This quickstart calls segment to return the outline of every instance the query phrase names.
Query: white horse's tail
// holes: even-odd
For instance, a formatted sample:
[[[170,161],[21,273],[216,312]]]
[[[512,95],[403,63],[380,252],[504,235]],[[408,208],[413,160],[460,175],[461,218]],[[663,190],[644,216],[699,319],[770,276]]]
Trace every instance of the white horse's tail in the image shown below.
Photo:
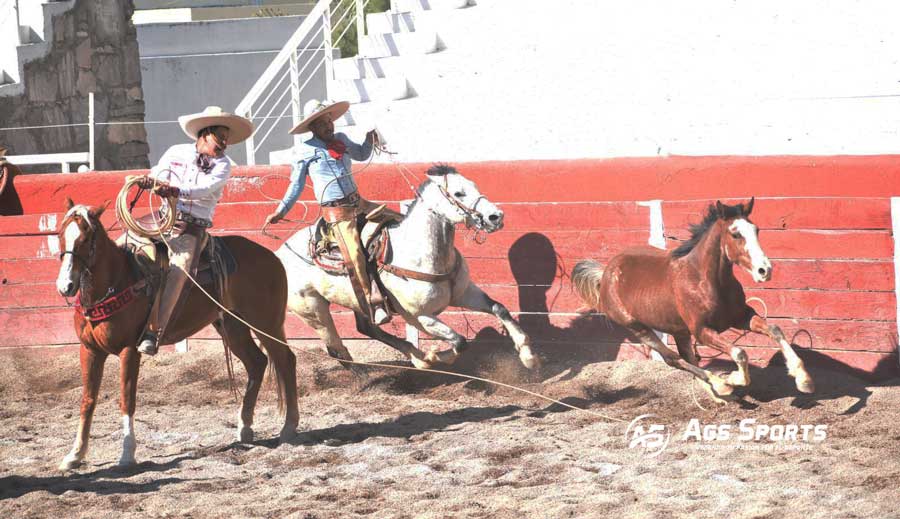
[[[574,266],[571,277],[574,288],[583,301],[595,309],[600,310],[600,282],[603,276],[604,268],[599,262],[591,260],[583,260]]]

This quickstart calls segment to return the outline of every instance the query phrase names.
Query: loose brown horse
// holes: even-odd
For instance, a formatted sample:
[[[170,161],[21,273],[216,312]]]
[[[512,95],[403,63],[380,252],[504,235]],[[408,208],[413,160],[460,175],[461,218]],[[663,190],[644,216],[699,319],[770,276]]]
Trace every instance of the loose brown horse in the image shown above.
[[[121,399],[124,437],[120,465],[134,464],[135,438],[133,428],[138,372],[141,356],[136,347],[152,302],[143,291],[133,291],[131,301],[117,312],[102,320],[90,321],[78,310],[74,317],[75,331],[81,343],[80,353],[83,387],[80,421],[73,448],[60,465],[60,470],[69,470],[80,464],[87,451],[90,428],[107,356],[111,354],[120,356]],[[127,252],[110,239],[99,219],[104,209],[75,205],[67,198],[67,212],[60,226],[59,237],[62,263],[57,282],[57,289],[62,296],[71,297],[80,291],[79,300],[86,307],[113,294],[129,293],[141,279],[131,266]],[[287,288],[286,275],[281,263],[271,251],[245,238],[228,235],[223,239],[240,266],[227,279],[224,292],[228,295],[224,305],[265,332],[283,341]],[[225,314],[197,289],[191,291],[180,314],[174,319],[166,333],[167,342],[176,342],[194,334],[209,324],[213,324],[229,349],[245,366],[248,379],[238,420],[238,435],[241,442],[251,441],[254,408],[267,365],[267,358],[252,339],[249,329],[236,319]],[[294,435],[298,421],[295,356],[288,347],[262,335],[257,335],[273,364],[281,411],[285,413],[285,422],[279,437],[285,441]],[[177,388],[155,388],[156,391],[170,391]]]
[[[594,261],[582,261],[575,266],[572,276],[574,287],[583,300],[615,322],[627,328],[643,343],[659,353],[668,365],[687,371],[706,383],[715,398],[731,394],[735,385],[745,386],[750,383],[747,354],[722,337],[721,333],[733,327],[767,335],[782,348],[790,374],[801,392],[814,392],[814,382],[778,326],[770,325],[747,304],[743,288],[732,272],[734,263],[747,270],[757,283],[771,280],[772,266],[759,244],[757,227],[748,219],[754,204],[752,197],[747,205],[728,206],[719,202],[710,206],[702,223],[691,226],[691,238],[670,253],[646,246],[631,249],[613,258],[605,269]],[[692,336],[702,344],[730,354],[739,367],[725,379],[699,367],[691,342]],[[670,333],[675,339],[681,357],[670,350],[652,330]]]

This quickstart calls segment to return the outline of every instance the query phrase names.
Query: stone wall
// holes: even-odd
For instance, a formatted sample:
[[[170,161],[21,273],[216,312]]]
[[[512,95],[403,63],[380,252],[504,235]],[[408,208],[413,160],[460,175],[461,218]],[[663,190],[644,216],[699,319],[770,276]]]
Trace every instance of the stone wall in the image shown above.
[[[0,127],[57,125],[88,122],[88,92],[95,92],[95,123],[132,121],[140,124],[118,125],[99,125],[95,127],[95,170],[139,169],[149,167],[147,138],[144,126],[144,105],[136,30],[131,22],[133,0],[77,0],[73,9],[53,18],[53,34],[46,37],[51,49],[46,57],[26,64],[24,68],[24,95],[0,97]],[[9,148],[9,155],[76,152],[88,151],[88,126],[77,126],[2,132],[0,141]],[[39,171],[52,171],[52,167],[40,166]]]

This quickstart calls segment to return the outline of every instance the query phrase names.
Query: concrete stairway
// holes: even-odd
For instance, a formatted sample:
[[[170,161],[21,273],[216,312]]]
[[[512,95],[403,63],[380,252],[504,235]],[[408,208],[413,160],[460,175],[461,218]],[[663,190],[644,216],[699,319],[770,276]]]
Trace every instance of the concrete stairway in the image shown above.
[[[42,58],[49,54],[53,32],[53,17],[74,7],[76,0],[45,2],[34,0],[0,0],[0,96],[20,95],[25,91],[22,79],[24,75],[24,66],[28,63]],[[16,4],[18,4],[18,20],[16,12]]]
[[[397,103],[404,103],[421,95],[418,83],[430,76],[428,63],[447,49],[441,30],[443,21],[466,15],[471,0],[392,0],[391,10],[380,13],[369,13],[366,17],[367,34],[359,40],[359,56],[334,60],[334,79],[329,86],[329,97],[334,100],[346,100],[351,102],[351,110],[336,122],[336,131],[344,132],[357,141],[362,140],[366,132],[374,128]],[[290,149],[276,151],[270,154],[270,164],[286,163],[290,156]]]

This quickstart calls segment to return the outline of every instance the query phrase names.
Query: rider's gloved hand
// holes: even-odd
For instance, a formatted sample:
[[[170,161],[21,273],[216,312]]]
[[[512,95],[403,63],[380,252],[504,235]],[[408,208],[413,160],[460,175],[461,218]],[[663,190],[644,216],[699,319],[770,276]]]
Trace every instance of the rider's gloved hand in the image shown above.
[[[154,191],[157,195],[164,198],[173,197],[178,197],[180,194],[180,188],[166,184],[162,184],[155,187]]]

